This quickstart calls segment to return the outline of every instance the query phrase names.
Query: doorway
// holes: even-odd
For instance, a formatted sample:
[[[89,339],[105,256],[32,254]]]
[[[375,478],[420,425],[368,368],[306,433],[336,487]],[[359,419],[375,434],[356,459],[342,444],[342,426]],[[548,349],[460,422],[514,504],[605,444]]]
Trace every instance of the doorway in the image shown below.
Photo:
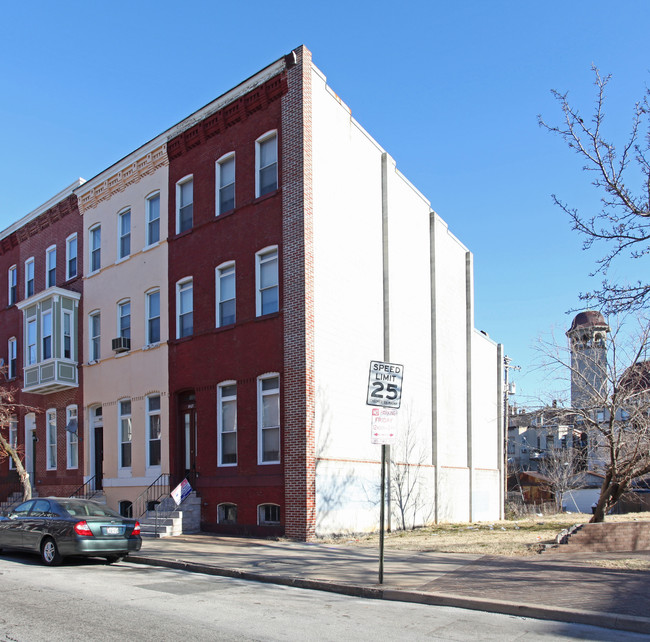
[[[191,481],[193,480],[196,468],[197,433],[195,396],[194,392],[187,392],[179,395],[179,433],[181,445],[179,452],[182,458],[181,464],[179,468],[185,478]]]
[[[36,431],[36,421],[34,413],[29,413],[25,415],[25,451],[25,461],[24,463],[26,472],[28,473],[31,487],[33,493],[35,486],[35,477],[36,447],[37,440]]]
[[[90,475],[95,477],[95,483],[94,490],[103,490],[103,468],[104,452],[103,429],[103,412],[101,406],[97,406],[90,409],[92,444],[92,455],[91,460],[93,463],[93,468]]]

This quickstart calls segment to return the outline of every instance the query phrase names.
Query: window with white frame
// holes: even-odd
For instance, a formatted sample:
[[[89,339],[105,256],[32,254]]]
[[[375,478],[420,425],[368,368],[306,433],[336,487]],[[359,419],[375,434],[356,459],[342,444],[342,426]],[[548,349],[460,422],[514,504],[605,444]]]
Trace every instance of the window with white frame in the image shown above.
[[[9,444],[15,451],[17,447],[18,443],[18,422],[17,417],[11,415],[9,422]],[[15,463],[12,457],[9,457],[9,470],[15,470],[16,468]]]
[[[193,335],[193,282],[191,278],[177,283],[177,299],[176,303],[177,311],[177,338],[181,338]]]
[[[146,198],[146,225],[146,243],[148,247],[159,242],[160,238],[160,193],[158,192],[151,195]]]
[[[52,246],[46,250],[46,288],[52,287],[56,285],[56,246]]]
[[[598,410],[596,413],[596,420],[599,422],[603,422],[605,419],[605,411],[603,410]]]
[[[122,468],[131,468],[132,430],[131,407],[131,400],[121,400],[118,404],[119,437],[120,441],[119,460],[119,466]]]
[[[176,188],[177,214],[176,229],[177,233],[182,233],[192,228],[193,224],[193,177],[189,176],[178,182]]]
[[[34,294],[34,257],[28,259],[25,263],[25,298],[28,298]]]
[[[216,270],[216,297],[218,309],[217,310],[217,328],[235,323],[236,317],[236,305],[235,262],[220,265]]]
[[[160,290],[154,290],[146,293],[146,313],[147,317],[146,332],[146,342],[148,345],[155,344],[160,342]]]
[[[258,462],[263,464],[280,462],[280,390],[278,374],[268,374],[258,379]]]
[[[78,416],[77,405],[66,407],[66,453],[67,469],[74,469],[78,468],[78,449],[79,445],[78,436]]]
[[[77,260],[77,235],[75,234],[66,239],[66,280],[76,277],[78,273]]]
[[[52,314],[51,310],[43,311],[41,318],[41,360],[44,360],[52,358]]]
[[[256,254],[256,281],[257,285],[256,308],[257,317],[279,311],[278,254],[277,247],[264,249]]]
[[[36,347],[37,336],[36,319],[32,318],[27,321],[27,330],[26,334],[27,338],[26,345],[26,364],[31,365],[35,364],[37,360],[37,345]]]
[[[222,503],[217,506],[217,523],[225,525],[232,525],[237,524],[237,505],[230,503]]]
[[[17,339],[13,337],[8,340],[8,378],[11,379],[16,378],[17,374]]]
[[[62,357],[65,359],[73,359],[72,350],[72,341],[73,319],[71,311],[64,310],[62,313]]]
[[[280,506],[273,504],[263,504],[258,506],[258,521],[259,525],[280,525]]]
[[[118,303],[118,334],[120,338],[130,339],[131,335],[131,307],[130,300],[126,300]]]
[[[95,272],[101,269],[101,225],[96,225],[89,230],[89,262],[90,272]]]
[[[101,355],[100,351],[101,319],[99,310],[89,314],[89,361],[98,361]]]
[[[130,209],[126,209],[118,214],[118,258],[121,259],[128,257],[131,252],[131,213]]]
[[[15,265],[9,268],[8,273],[8,305],[10,306],[14,305],[17,301],[17,266]]]
[[[57,429],[56,412],[53,408],[46,411],[46,458],[47,456],[46,466],[49,471],[57,468]]]
[[[266,134],[256,141],[256,197],[260,197],[277,189],[278,185],[277,158],[277,133],[274,131]]]
[[[161,466],[161,399],[160,395],[151,395],[147,397],[147,421],[148,461],[148,467]]]
[[[235,157],[234,153],[230,153],[217,161],[216,166],[217,204],[217,215],[222,214],[234,209],[235,205]]]
[[[219,385],[217,397],[218,411],[218,420],[219,466],[237,465],[237,386],[235,382],[226,382]]]

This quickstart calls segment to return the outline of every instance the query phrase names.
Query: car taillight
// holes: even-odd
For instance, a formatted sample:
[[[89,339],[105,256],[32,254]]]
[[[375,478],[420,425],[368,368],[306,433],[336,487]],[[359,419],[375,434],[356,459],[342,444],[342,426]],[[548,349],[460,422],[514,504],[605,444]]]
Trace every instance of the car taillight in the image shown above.
[[[141,528],[139,522],[136,521],[135,525],[132,532],[132,535],[140,535],[141,533]]]
[[[75,523],[74,529],[77,534],[81,536],[88,536],[92,537],[93,534],[89,526],[85,520]]]

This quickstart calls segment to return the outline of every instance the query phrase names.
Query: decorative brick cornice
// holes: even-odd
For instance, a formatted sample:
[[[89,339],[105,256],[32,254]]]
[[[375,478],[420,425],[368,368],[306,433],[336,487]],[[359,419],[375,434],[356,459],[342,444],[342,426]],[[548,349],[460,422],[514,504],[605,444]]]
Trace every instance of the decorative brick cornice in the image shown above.
[[[161,167],[168,165],[167,144],[163,144],[124,167],[110,176],[104,181],[86,191],[78,190],[79,208],[82,214],[98,205],[102,202],[109,199],[115,194],[121,192],[127,187],[138,182],[144,177],[151,174]]]

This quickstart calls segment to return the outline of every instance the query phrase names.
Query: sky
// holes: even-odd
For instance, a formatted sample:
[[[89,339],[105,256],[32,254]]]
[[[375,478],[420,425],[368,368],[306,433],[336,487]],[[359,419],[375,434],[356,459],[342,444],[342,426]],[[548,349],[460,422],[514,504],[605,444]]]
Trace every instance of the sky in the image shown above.
[[[607,134],[619,141],[629,132],[634,104],[650,84],[650,4],[644,0],[587,0],[531,2],[516,0],[340,1],[292,3],[152,0],[72,1],[0,0],[3,22],[0,44],[0,117],[2,124],[0,163],[0,230],[4,229],[80,177],[88,179],[302,43],[312,51],[313,60],[360,123],[394,159],[402,173],[429,199],[433,208],[475,256],[475,326],[500,343],[520,371],[511,372],[520,406],[532,406],[551,395],[556,382],[539,368],[538,340],[554,333],[561,340],[581,302],[578,295],[601,282],[589,276],[604,247],[586,252],[564,213],[552,203],[552,193],[586,214],[596,213],[599,201],[579,158],[557,138],[538,126],[538,113],[551,123],[560,123],[561,113],[549,90],[563,91],[588,116],[594,99],[592,64],[613,77],[608,89]],[[616,264],[610,276],[628,279],[647,274],[648,262],[624,260]]]

